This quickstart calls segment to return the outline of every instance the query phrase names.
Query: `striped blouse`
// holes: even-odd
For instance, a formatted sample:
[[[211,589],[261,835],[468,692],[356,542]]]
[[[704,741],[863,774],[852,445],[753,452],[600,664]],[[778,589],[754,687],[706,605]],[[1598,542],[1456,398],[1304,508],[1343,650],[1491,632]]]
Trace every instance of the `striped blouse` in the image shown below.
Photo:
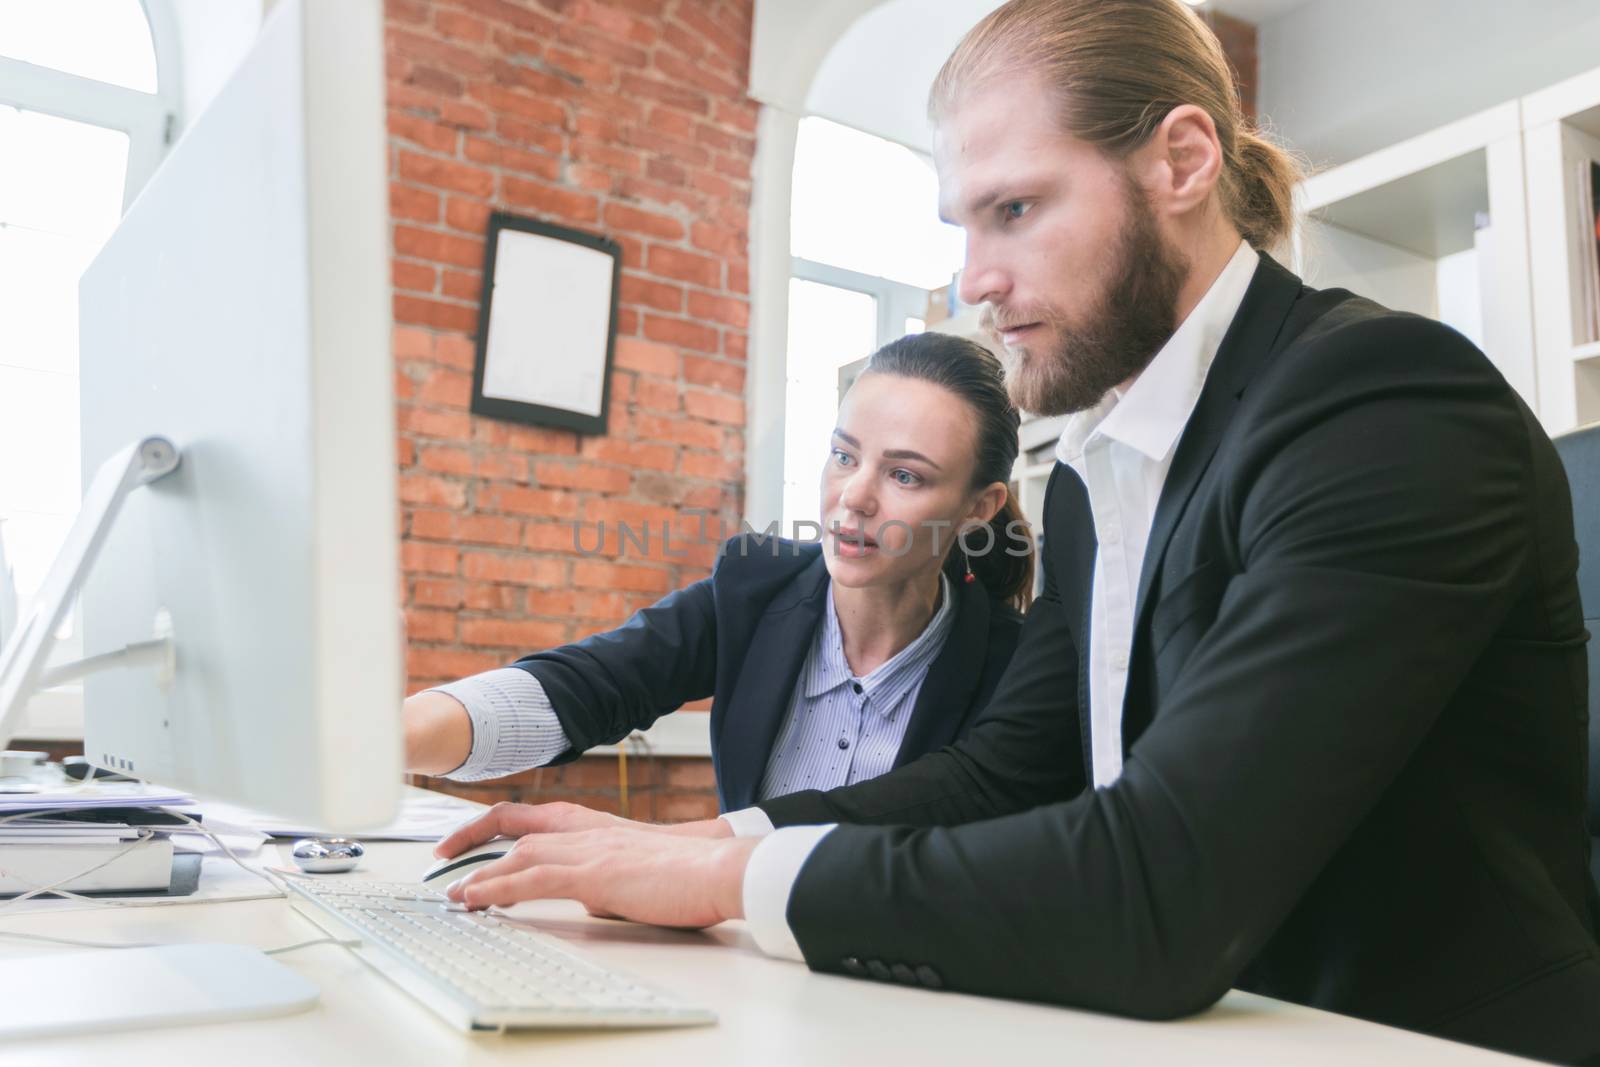
[[[955,618],[948,581],[942,574],[938,609],[922,633],[896,655],[863,677],[853,674],[846,659],[831,582],[821,625],[817,628],[767,764],[759,796],[764,799],[804,789],[828,789],[882,775],[893,766],[927,671],[942,649]],[[548,763],[571,747],[540,682],[526,671],[510,666],[489,671],[437,688],[459,700],[467,709],[473,728],[472,746],[466,762],[445,776],[462,782],[503,776]]]

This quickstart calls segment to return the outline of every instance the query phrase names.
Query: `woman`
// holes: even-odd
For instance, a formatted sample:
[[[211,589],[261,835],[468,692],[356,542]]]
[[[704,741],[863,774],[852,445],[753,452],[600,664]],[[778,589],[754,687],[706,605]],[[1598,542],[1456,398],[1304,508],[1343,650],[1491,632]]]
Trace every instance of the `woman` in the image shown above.
[[[891,343],[876,353],[842,402],[821,484],[822,545],[743,535],[727,541],[712,575],[643,609],[619,628],[407,699],[404,710],[408,768],[469,782],[572,759],[591,745],[615,742],[684,703],[712,695],[711,737],[719,800],[727,811],[800,789],[826,789],[874,777],[961,737],[987,701],[1012,654],[1033,584],[1032,538],[1006,485],[1018,450],[1018,414],[1008,400],[999,362],[976,343],[942,334],[916,334]]]

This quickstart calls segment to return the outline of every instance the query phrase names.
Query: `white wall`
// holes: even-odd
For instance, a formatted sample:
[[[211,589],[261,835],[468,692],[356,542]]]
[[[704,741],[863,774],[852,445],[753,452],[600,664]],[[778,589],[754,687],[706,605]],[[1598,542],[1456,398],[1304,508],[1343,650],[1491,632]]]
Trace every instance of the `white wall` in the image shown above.
[[[182,86],[179,128],[187,126],[204,108],[240,63],[254,41],[266,6],[262,0],[168,0],[177,24]]]
[[[926,118],[926,98],[936,74],[963,35],[998,4],[1000,0],[890,0],[860,16],[826,55],[806,98],[804,110],[925,152],[931,152],[931,130]]]
[[[1336,164],[1600,65],[1600,2],[1588,0],[1315,0],[1260,24],[1258,109],[1287,141],[1320,165]]]

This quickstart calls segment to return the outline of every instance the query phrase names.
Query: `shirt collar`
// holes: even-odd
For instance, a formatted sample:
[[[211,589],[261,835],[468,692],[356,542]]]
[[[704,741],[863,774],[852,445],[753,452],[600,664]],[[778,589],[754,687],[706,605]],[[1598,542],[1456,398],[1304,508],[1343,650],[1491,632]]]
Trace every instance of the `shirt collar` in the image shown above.
[[[1112,389],[1094,406],[1071,415],[1056,448],[1057,459],[1070,465],[1080,461],[1086,448],[1100,437],[1122,443],[1156,463],[1169,457],[1196,405],[1213,359],[1241,304],[1260,259],[1248,242],[1241,241],[1233,256],[1191,312],[1127,390]]]
[[[893,713],[906,694],[923,676],[934,658],[938,655],[954,621],[951,588],[948,578],[941,572],[939,605],[924,631],[906,647],[864,677],[857,678],[852,674],[843,650],[842,639],[831,582],[828,589],[824,620],[817,637],[819,644],[813,651],[816,659],[815,669],[808,671],[804,695],[809,700],[855,680],[860,683],[870,706],[887,716]]]

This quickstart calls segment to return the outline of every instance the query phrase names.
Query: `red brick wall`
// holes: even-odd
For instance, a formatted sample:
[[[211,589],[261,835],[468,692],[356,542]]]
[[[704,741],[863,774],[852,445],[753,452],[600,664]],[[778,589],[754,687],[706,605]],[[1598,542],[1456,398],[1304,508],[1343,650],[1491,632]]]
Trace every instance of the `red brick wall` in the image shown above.
[[[386,9],[396,374],[408,678],[413,689],[503,664],[523,653],[615,626],[635,609],[709,572],[716,543],[699,538],[701,522],[732,531],[742,510],[748,291],[748,222],[757,106],[745,96],[753,0],[388,0]],[[623,247],[620,317],[607,435],[587,436],[472,416],[468,407],[487,215],[494,208],[608,235]],[[634,813],[674,819],[700,817],[716,810],[706,760],[638,760],[630,768]],[[591,757],[569,766],[460,790],[483,800],[573,798],[616,809],[616,762]],[[618,522],[652,530],[649,553],[617,540]],[[608,525],[602,554],[584,557],[574,549],[573,523],[592,547],[598,522]],[[674,530],[670,559],[659,540],[662,522]],[[685,508],[712,511],[709,520],[682,513]]]

